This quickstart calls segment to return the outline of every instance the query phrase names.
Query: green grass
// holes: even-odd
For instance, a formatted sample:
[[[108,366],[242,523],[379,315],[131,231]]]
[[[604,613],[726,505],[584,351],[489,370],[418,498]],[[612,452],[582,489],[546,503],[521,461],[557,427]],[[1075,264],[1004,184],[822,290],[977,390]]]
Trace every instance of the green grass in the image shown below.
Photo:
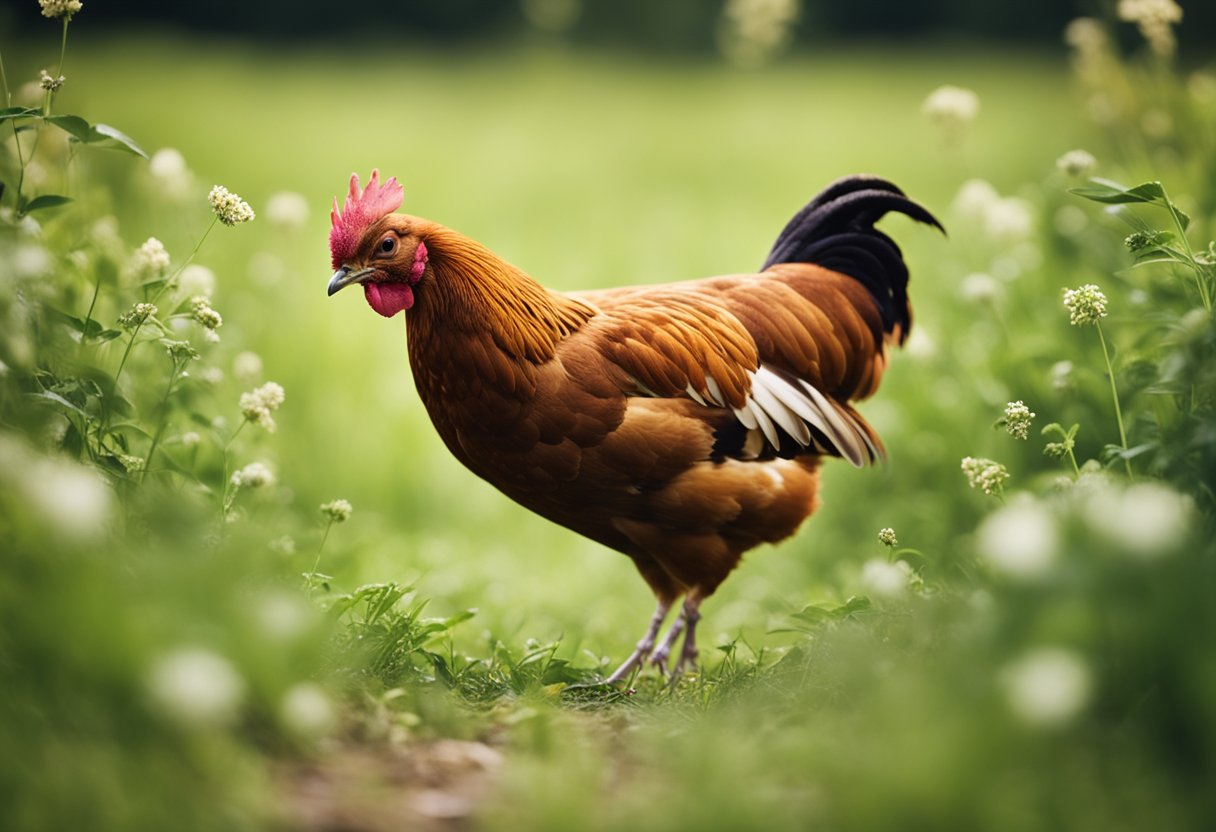
[[[13,566],[0,579],[0,661],[6,683],[0,743],[19,752],[0,772],[0,797],[18,807],[16,828],[273,828],[286,815],[323,827],[342,804],[355,829],[408,820],[417,785],[399,767],[425,764],[441,736],[489,742],[506,758],[475,804],[476,825],[490,829],[994,828],[1203,828],[1216,809],[1204,790],[1216,743],[1210,528],[1213,324],[1194,315],[1193,279],[1158,266],[1130,272],[1119,224],[1067,192],[1054,160],[1078,144],[1099,154],[1102,174],[1130,182],[1160,175],[1194,216],[1193,243],[1212,237],[1209,132],[1181,130],[1130,156],[1079,114],[1081,94],[1058,56],[871,46],[797,58],[762,71],[551,50],[357,52],[339,44],[275,49],[150,36],[95,42],[80,17],[69,50],[70,81],[54,107],[116,125],[147,149],[179,148],[197,178],[186,198],[159,195],[141,160],[84,149],[70,185],[80,204],[46,223],[35,244],[7,229],[0,252],[14,277],[0,292],[1,527]],[[949,239],[897,218],[885,223],[910,262],[918,342],[895,357],[878,396],[861,407],[886,440],[890,464],[866,471],[826,464],[822,508],[791,541],[753,552],[703,609],[703,673],[670,687],[648,673],[629,691],[591,687],[598,664],[626,657],[654,604],[629,561],[527,513],[461,468],[440,443],[412,389],[401,321],[383,321],[354,296],[328,298],[327,201],[374,166],[406,184],[405,208],[474,236],[554,289],[665,281],[754,269],[788,216],[832,178],[862,170],[892,178],[946,222]],[[198,259],[217,273],[222,345],[208,346],[169,405],[164,454],[185,470],[137,479],[110,471],[112,514],[104,536],[80,539],[55,525],[57,504],[35,487],[63,451],[51,409],[28,398],[36,373],[112,375],[126,339],[80,348],[26,302],[83,316],[94,273],[119,272],[132,247],[155,234],[180,263],[210,222],[204,194],[216,182],[238,192],[263,214],[252,225],[214,230]],[[1059,291],[1093,280],[1111,296],[1110,336],[1137,480],[1168,482],[1194,500],[1175,533],[1140,548],[1117,522],[1136,508],[1117,479],[1056,485],[1065,468],[1042,456],[1041,425],[1079,422],[1077,460],[1097,460],[1118,437],[1097,333],[1069,326]],[[239,422],[232,358],[252,349],[287,395],[273,436],[246,426],[225,457],[211,444],[191,458],[172,439],[220,414],[222,443]],[[245,687],[234,711],[189,715],[157,692],[156,667],[192,644],[225,658]],[[1056,723],[1016,714],[1018,662],[1059,647],[1085,668],[1083,703]],[[1030,579],[1013,578],[980,556],[993,516],[1051,525],[1056,559]],[[951,203],[963,182],[976,176],[1025,201],[1034,225],[1023,239],[996,238]],[[921,100],[943,82],[976,90],[981,117],[952,145],[920,113]],[[162,349],[139,346],[123,385],[139,425],[155,425],[167,368]],[[889,556],[876,533],[893,526],[919,572],[914,590],[885,600],[863,576],[867,562]],[[261,458],[275,464],[279,486],[237,495],[238,518],[217,528],[216,491],[232,469]],[[967,489],[959,459],[986,455],[1009,466],[1007,505]],[[313,213],[301,230],[273,228],[262,207],[281,190],[303,193]],[[104,279],[96,319],[108,327],[140,294],[120,273]],[[315,683],[337,704],[333,721],[303,722],[283,702]],[[1026,443],[991,427],[1015,398],[1039,414]],[[39,281],[23,275],[21,245],[46,246],[56,264]],[[297,782],[331,796],[318,815],[283,807]],[[316,505],[340,497],[354,503],[354,517],[325,533]],[[124,242],[108,255],[85,229],[112,212]],[[995,273],[1000,294],[986,300],[962,290],[971,272]],[[26,45],[5,63],[11,79],[43,59]],[[465,775],[430,770],[435,789],[460,791]],[[1074,363],[1070,386],[1052,382],[1058,361]],[[214,365],[228,375],[216,388],[197,382]],[[65,253],[77,247],[96,259],[77,269]],[[296,541],[293,555],[267,545],[285,535]],[[1186,111],[1211,126],[1211,104]],[[150,771],[156,791],[131,790]]]

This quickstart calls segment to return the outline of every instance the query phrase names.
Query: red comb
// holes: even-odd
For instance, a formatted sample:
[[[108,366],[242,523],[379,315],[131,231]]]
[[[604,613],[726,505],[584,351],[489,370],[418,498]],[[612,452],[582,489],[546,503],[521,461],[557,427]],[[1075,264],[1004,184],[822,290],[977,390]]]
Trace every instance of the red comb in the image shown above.
[[[403,189],[394,176],[381,185],[378,170],[373,170],[365,188],[361,192],[357,174],[352,174],[348,194],[340,211],[336,197],[331,212],[331,223],[330,244],[333,268],[338,269],[354,255],[360,238],[368,226],[382,217],[397,210],[403,204],[404,194]]]

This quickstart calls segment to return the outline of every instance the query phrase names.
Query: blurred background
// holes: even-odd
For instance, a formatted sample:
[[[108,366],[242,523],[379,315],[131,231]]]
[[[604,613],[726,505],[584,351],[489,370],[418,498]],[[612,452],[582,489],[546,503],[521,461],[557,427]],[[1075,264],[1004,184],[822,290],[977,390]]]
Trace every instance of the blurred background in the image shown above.
[[[461,0],[348,7],[328,2],[86,3],[72,18],[59,71],[62,25],[27,0],[0,8],[0,44],[12,106],[42,106],[41,69],[66,76],[53,110],[116,126],[151,158],[77,146],[51,127],[5,137],[0,356],[0,525],[6,550],[0,588],[3,747],[19,750],[0,772],[0,797],[19,808],[15,828],[395,828],[402,823],[540,828],[890,828],[1131,828],[1168,818],[1175,828],[1211,828],[1214,670],[1210,538],[1212,437],[1205,394],[1172,423],[1162,390],[1198,377],[1214,342],[1210,318],[1182,320],[1198,301],[1165,272],[1129,271],[1122,220],[1067,193],[1090,172],[1126,183],[1161,178],[1190,215],[1197,251],[1211,238],[1216,189],[1215,4],[1162,2],[701,0]],[[529,514],[462,469],[440,443],[411,386],[402,320],[382,320],[354,293],[327,298],[329,202],[374,167],[405,184],[404,209],[471,235],[555,290],[659,282],[756,269],[785,220],[832,179],[862,171],[888,177],[944,220],[948,239],[898,217],[884,222],[911,266],[915,332],[864,412],[891,451],[886,467],[825,466],[822,508],[790,542],[753,553],[705,607],[706,677],[676,695],[648,682],[636,699],[573,703],[554,687],[627,656],[653,605],[629,561]],[[1102,504],[1059,496],[1072,470],[1044,456],[1040,424],[1078,422],[1077,461],[1098,460],[1117,438],[1098,341],[1069,324],[1060,290],[1093,280],[1108,289],[1115,354],[1141,477],[1170,484],[1141,514],[1119,484],[1094,486]],[[112,382],[128,341],[118,317],[159,289],[138,281],[138,248],[155,236],[178,269],[203,237],[185,289],[158,302],[187,320],[192,291],[203,291],[224,318],[214,345],[188,320],[165,331],[190,340],[201,355],[165,393],[168,360],[154,338],[133,350],[121,383]],[[141,456],[160,435],[161,468],[90,459],[87,424],[124,400],[125,456]],[[388,627],[359,602],[345,618],[334,598],[379,581],[412,586]],[[968,489],[958,463],[966,455],[998,459],[1012,474],[1007,503]],[[286,390],[274,434],[241,423],[239,395],[270,381]],[[218,183],[242,195],[259,215],[250,225],[212,228],[206,193]],[[478,743],[508,762],[436,762],[423,751],[442,737]],[[993,427],[1008,402],[1024,399],[1040,419],[1025,443]],[[27,193],[70,193],[73,206],[22,215],[12,197],[19,170]],[[228,513],[229,474],[253,461],[267,465],[274,483],[236,494]],[[876,533],[893,526],[918,577],[895,569]],[[471,768],[496,772],[491,793],[447,788]],[[354,507],[338,524],[316,506],[341,498]],[[482,685],[475,695],[443,674],[459,666]],[[1123,552],[1119,528],[1153,532]],[[425,802],[421,781],[462,804]],[[840,605],[864,595],[873,605],[857,617]],[[1061,158],[1079,147],[1093,154],[1075,170]],[[446,657],[442,671],[405,634]],[[435,641],[411,627],[433,615]],[[86,316],[116,335],[90,336]],[[36,134],[38,155],[17,153]]]

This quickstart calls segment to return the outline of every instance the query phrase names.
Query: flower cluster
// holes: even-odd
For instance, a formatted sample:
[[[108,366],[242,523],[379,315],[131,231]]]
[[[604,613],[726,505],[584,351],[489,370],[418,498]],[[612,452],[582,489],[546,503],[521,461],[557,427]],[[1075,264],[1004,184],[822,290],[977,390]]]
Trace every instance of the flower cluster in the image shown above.
[[[62,87],[66,79],[62,74],[57,77],[51,75],[44,69],[40,71],[39,85],[43,90],[51,92],[56,92]]]
[[[194,297],[191,301],[191,317],[205,328],[207,340],[212,341],[218,341],[219,337],[215,330],[222,326],[223,320],[221,314],[211,307],[209,299],[204,296],[200,295]]]
[[[1072,178],[1083,178],[1091,175],[1097,165],[1095,157],[1090,153],[1082,149],[1075,149],[1064,154],[1057,160],[1056,165],[1059,171]]]
[[[215,185],[210,192],[208,198],[212,208],[219,220],[226,225],[231,226],[250,221],[255,218],[255,213],[248,203],[221,185]]]
[[[61,18],[65,16],[69,18],[82,9],[82,4],[81,0],[39,0],[42,16],[51,19]]]
[[[171,358],[176,362],[183,362],[199,358],[199,353],[192,347],[188,341],[180,340],[173,340],[165,339],[162,342]]]
[[[745,66],[759,65],[785,47],[791,37],[793,27],[800,14],[799,0],[728,0],[723,8],[719,34],[719,47],[727,58],[737,64]]]
[[[159,277],[169,266],[171,261],[168,253],[161,241],[154,237],[150,237],[134,252],[129,267],[131,274],[138,278],[143,279]]]
[[[1028,439],[1028,431],[1036,414],[1029,409],[1022,401],[1009,402],[1004,411],[1003,423],[1007,432],[1012,436],[1024,440]]]
[[[922,106],[922,112],[936,123],[949,130],[954,130],[974,120],[978,113],[980,104],[978,96],[972,90],[949,85],[945,85],[936,89],[927,97]]]
[[[275,481],[274,475],[266,465],[260,462],[253,462],[233,473],[230,482],[235,487],[261,488],[273,485]]]
[[[1183,9],[1173,0],[1120,0],[1117,9],[1118,16],[1123,21],[1135,23],[1152,50],[1160,57],[1168,57],[1174,54],[1176,44],[1172,26],[1182,21]]]
[[[295,230],[305,225],[308,219],[309,209],[307,199],[301,194],[293,192],[280,192],[271,196],[266,205],[266,216],[273,225]]]
[[[151,317],[155,316],[159,310],[154,304],[141,302],[133,305],[130,311],[119,316],[118,323],[121,328],[132,333]]]
[[[350,502],[344,499],[338,499],[333,501],[320,505],[320,510],[323,516],[331,523],[341,523],[349,519],[353,511],[353,508]]]
[[[965,457],[962,461],[960,466],[966,477],[971,488],[978,488],[988,495],[1000,497],[1003,493],[1004,485],[1010,476],[1004,466],[989,459]]]
[[[1070,323],[1074,325],[1097,324],[1099,320],[1107,315],[1106,306],[1107,298],[1097,285],[1091,284],[1085,284],[1078,288],[1065,290],[1063,297],[1063,302],[1070,314]]]
[[[878,534],[878,538],[881,543],[892,548],[898,545],[898,541],[895,533],[892,528],[887,527],[880,530]]]
[[[281,406],[285,398],[284,390],[280,385],[274,382],[268,382],[261,386],[241,395],[239,403],[242,414],[246,420],[254,423],[271,432],[275,431],[275,422],[271,414]]]

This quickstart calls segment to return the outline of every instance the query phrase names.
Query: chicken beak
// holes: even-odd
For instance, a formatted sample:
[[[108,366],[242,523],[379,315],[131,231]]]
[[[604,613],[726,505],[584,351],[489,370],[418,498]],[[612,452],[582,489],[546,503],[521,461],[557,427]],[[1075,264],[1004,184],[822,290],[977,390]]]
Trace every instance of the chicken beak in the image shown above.
[[[330,281],[327,288],[327,295],[331,296],[346,286],[357,283],[363,283],[374,274],[375,269],[369,268],[353,271],[348,266],[343,266],[336,271]]]

